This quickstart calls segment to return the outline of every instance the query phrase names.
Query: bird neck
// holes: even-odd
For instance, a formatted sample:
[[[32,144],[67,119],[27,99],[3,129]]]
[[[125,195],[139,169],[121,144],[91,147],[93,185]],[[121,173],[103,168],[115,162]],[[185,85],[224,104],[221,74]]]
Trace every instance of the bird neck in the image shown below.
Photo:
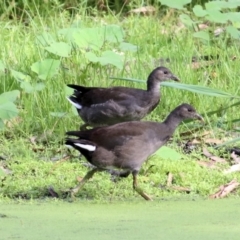
[[[178,116],[177,117],[174,113],[170,113],[167,118],[166,118],[164,122],[168,127],[172,129],[172,131],[174,131],[182,121],[183,119]]]
[[[157,95],[161,94],[160,93],[160,82],[159,80],[155,80],[153,77],[149,77],[147,83],[147,91]]]

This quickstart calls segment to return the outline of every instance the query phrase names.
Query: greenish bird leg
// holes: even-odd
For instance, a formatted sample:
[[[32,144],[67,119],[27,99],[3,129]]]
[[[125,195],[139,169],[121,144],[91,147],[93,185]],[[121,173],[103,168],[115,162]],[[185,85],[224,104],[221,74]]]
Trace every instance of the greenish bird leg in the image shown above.
[[[98,171],[101,171],[101,169],[95,168],[91,170],[87,172],[87,173],[84,177],[79,183],[77,186],[72,189],[71,189],[70,193],[71,191],[71,195],[73,198],[75,194],[78,193],[78,192],[90,178],[92,178],[94,174]]]
[[[137,171],[133,171],[132,173],[133,177],[133,189],[146,200],[152,200],[152,198],[145,193],[142,189],[138,187],[137,181],[137,177],[138,173]]]

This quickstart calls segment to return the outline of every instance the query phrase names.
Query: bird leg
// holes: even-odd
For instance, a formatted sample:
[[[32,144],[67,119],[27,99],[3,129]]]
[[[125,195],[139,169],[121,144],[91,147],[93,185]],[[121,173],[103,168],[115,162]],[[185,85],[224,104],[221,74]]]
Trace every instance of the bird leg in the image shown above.
[[[89,179],[93,177],[93,176],[97,171],[101,171],[101,169],[95,168],[93,169],[92,169],[89,171],[87,173],[84,177],[79,183],[77,186],[70,190],[72,198],[73,196],[74,198],[74,196],[84,185]]]
[[[139,194],[146,200],[152,200],[152,198],[145,193],[144,192],[142,189],[137,186],[138,185],[137,182],[137,177],[138,171],[134,171],[132,172],[133,178],[133,189]]]

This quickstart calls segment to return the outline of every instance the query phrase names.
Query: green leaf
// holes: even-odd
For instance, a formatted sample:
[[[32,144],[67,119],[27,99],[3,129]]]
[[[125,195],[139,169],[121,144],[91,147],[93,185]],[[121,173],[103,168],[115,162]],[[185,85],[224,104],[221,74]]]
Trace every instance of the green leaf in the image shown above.
[[[69,55],[71,51],[71,46],[64,42],[55,42],[53,43],[49,46],[45,48],[48,51],[61,57],[69,57]]]
[[[69,28],[64,28],[59,30],[58,33],[60,35],[64,37],[65,40],[66,38],[67,42],[68,42],[72,44],[73,44],[74,40],[73,35],[74,37],[74,35],[78,30],[78,28],[75,28],[71,27]]]
[[[173,1],[169,0],[160,0],[161,4],[164,5],[168,6],[168,7],[182,10],[184,9],[183,6],[187,4],[191,3],[191,0],[177,0]]]
[[[227,0],[229,1],[225,2],[226,4],[226,8],[236,8],[240,6],[240,0]]]
[[[210,41],[210,37],[208,32],[202,31],[198,31],[200,32],[195,32],[193,35],[194,37],[202,39],[208,41]]]
[[[235,39],[239,39],[240,37],[240,31],[236,29],[236,28],[232,26],[228,26],[227,28],[226,26],[226,32],[228,32],[231,36],[231,37]]]
[[[193,9],[194,14],[198,17],[203,17],[207,15],[207,12],[204,10],[203,10],[202,6],[198,5],[195,5]]]
[[[135,52],[139,49],[138,48],[137,46],[130,43],[125,42],[121,42],[119,46],[119,49],[120,47],[121,51],[126,51]]]
[[[42,45],[44,47],[48,46],[55,42],[55,40],[51,34],[47,32],[46,32],[42,33],[43,34],[37,36],[36,39],[36,43]]]
[[[157,150],[154,154],[156,156],[158,156],[163,159],[177,160],[181,160],[179,159],[183,158],[182,154],[179,153],[175,150],[165,146],[162,146],[161,148]]]
[[[228,19],[227,15],[220,12],[221,11],[215,10],[207,10],[208,14],[208,16],[206,16],[206,19],[212,22],[219,23],[227,23]]]
[[[161,86],[165,86],[188,91],[195,93],[211,96],[215,97],[234,98],[239,99],[240,97],[238,96],[232,95],[226,92],[220,90],[214,89],[208,87],[196,85],[187,84],[172,82],[163,82],[162,81]],[[129,81],[138,82],[146,84],[146,81],[137,79],[129,78],[120,78],[112,77],[109,79],[117,79]]]
[[[114,43],[118,43],[123,41],[124,34],[123,30],[120,26],[116,25],[106,25],[108,26],[101,27],[103,36],[104,36],[105,41],[111,42]]]
[[[178,83],[168,82],[164,82],[160,84],[163,86],[166,86],[171,87],[188,91],[195,93],[202,94],[215,97],[233,98],[240,98],[239,96],[235,96],[226,92],[219,90],[203,86],[197,85],[188,84]]]
[[[25,92],[30,93],[37,91],[40,91],[44,89],[45,88],[45,84],[41,82],[40,83],[32,84],[28,83],[30,82],[22,82],[20,86],[23,90],[24,89]]]
[[[239,24],[240,20],[240,12],[227,12],[229,13],[224,13],[224,14],[228,20],[235,24],[235,22]]]
[[[27,82],[31,81],[31,77],[28,75],[18,71],[16,71],[12,69],[10,70],[11,72],[11,74],[16,80],[20,82],[25,81],[29,81]]]
[[[18,110],[15,105],[14,103],[10,102],[4,102],[6,103],[1,103],[0,106],[0,119],[10,119],[18,115]]]
[[[86,58],[90,61],[95,63],[99,61],[99,57],[98,57],[92,52],[87,52],[85,55]]]
[[[78,47],[86,49],[89,49],[98,50],[103,46],[104,42],[104,35],[100,33],[102,33],[102,29],[100,28],[87,28],[83,29],[80,29],[73,34],[73,38]]]
[[[0,102],[3,102],[3,98],[5,102],[6,101],[14,102],[17,98],[18,97],[20,96],[20,92],[17,90],[12,90],[14,91],[5,92],[0,95]]]
[[[58,70],[59,70],[60,62],[59,60],[49,59],[45,59],[45,60],[33,63],[31,66],[31,70],[36,73],[37,73],[39,78],[43,80],[45,80],[52,77],[56,74],[57,74]]]
[[[195,24],[194,20],[193,22],[192,19],[186,14],[181,14],[180,16],[180,20],[181,20],[183,24],[189,27],[193,27]]]
[[[205,2],[205,7],[207,11],[217,10],[221,10],[222,8],[222,1],[210,1],[206,3]]]
[[[103,52],[101,57],[99,59],[100,64],[104,66],[105,65],[110,64],[116,66],[117,68],[122,69],[123,67],[123,57],[120,55],[112,51],[106,51],[104,52]]]
[[[112,51],[106,51],[102,53],[102,56],[98,57],[93,53],[91,52],[86,53],[85,55],[88,60],[95,63],[98,62],[103,66],[109,64],[113,65],[121,69],[123,68],[123,57],[116,53]]]

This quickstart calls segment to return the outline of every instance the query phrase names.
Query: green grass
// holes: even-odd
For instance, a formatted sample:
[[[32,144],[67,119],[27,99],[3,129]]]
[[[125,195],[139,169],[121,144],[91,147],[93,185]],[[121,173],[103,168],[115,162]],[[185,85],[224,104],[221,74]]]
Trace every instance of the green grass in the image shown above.
[[[76,176],[83,177],[87,169],[79,163],[79,159],[75,158],[59,163],[48,160],[52,157],[65,155],[66,151],[62,144],[65,131],[78,129],[81,122],[75,111],[66,100],[66,96],[70,93],[66,87],[66,83],[74,83],[89,86],[116,86],[120,85],[145,88],[144,84],[118,80],[112,81],[110,77],[124,77],[141,79],[145,80],[153,68],[157,66],[153,60],[161,58],[170,58],[171,62],[166,65],[185,83],[206,86],[225,91],[234,95],[238,94],[239,86],[239,62],[230,60],[234,56],[239,59],[238,43],[233,42],[227,46],[224,38],[209,46],[192,37],[192,31],[185,29],[175,34],[178,19],[174,17],[163,22],[158,16],[146,17],[135,16],[123,17],[108,15],[100,17],[77,15],[73,18],[69,16],[68,12],[58,12],[44,19],[39,16],[33,18],[29,17],[27,25],[18,21],[1,21],[0,26],[2,34],[0,41],[0,59],[5,64],[7,71],[0,72],[1,80],[0,92],[4,92],[17,89],[22,92],[16,102],[19,109],[19,116],[8,121],[0,136],[0,153],[8,159],[0,163],[14,172],[10,176],[0,172],[1,185],[0,194],[1,198],[41,198],[47,194],[47,187],[51,185],[63,197],[62,192],[76,184]],[[125,68],[119,69],[113,66],[102,66],[98,64],[89,64],[82,51],[74,49],[69,58],[60,58],[53,54],[46,51],[36,43],[36,37],[44,32],[50,33],[58,39],[57,30],[67,28],[76,23],[88,28],[114,24],[121,26],[125,32],[124,41],[138,46],[138,52],[124,52]],[[184,160],[177,161],[160,159],[156,157],[148,161],[140,175],[139,180],[140,184],[148,193],[156,198],[174,195],[178,196],[184,194],[179,192],[159,187],[166,183],[166,173],[171,172],[175,175],[174,184],[192,188],[190,195],[199,195],[205,197],[217,190],[220,185],[231,181],[234,177],[240,179],[238,175],[223,175],[222,170],[212,170],[199,167],[196,163],[196,158],[192,159],[195,154],[186,156]],[[235,100],[205,96],[172,88],[162,87],[162,97],[161,102],[157,109],[145,119],[157,121],[163,120],[172,109],[184,102],[192,104],[206,119],[205,129],[211,129],[215,136],[222,136],[221,130],[227,131],[239,125],[232,120],[240,118],[240,113],[237,106],[220,113],[207,117],[206,113],[232,104]],[[116,199],[139,198],[132,190],[132,181],[130,177],[115,183],[111,182],[108,173],[98,173],[84,188],[79,194],[80,198],[101,199]],[[60,71],[54,77],[44,80],[45,88],[41,91],[29,93],[20,88],[20,83],[11,74],[11,69],[30,75],[34,84],[40,80],[31,70],[31,65],[36,62],[47,58],[61,59]],[[209,54],[213,55],[220,54],[217,64],[196,70],[189,67],[192,56]],[[179,138],[179,132],[187,130],[190,125],[183,125],[177,131],[171,147],[178,149],[176,142]],[[29,142],[29,137],[36,137],[38,141],[35,146]],[[112,50],[115,44],[105,46],[105,50]],[[50,113],[63,113],[63,117],[54,116]],[[44,144],[40,139],[44,133],[46,137]],[[155,166],[145,173],[145,171],[151,165]],[[196,154],[200,159],[201,149]]]

